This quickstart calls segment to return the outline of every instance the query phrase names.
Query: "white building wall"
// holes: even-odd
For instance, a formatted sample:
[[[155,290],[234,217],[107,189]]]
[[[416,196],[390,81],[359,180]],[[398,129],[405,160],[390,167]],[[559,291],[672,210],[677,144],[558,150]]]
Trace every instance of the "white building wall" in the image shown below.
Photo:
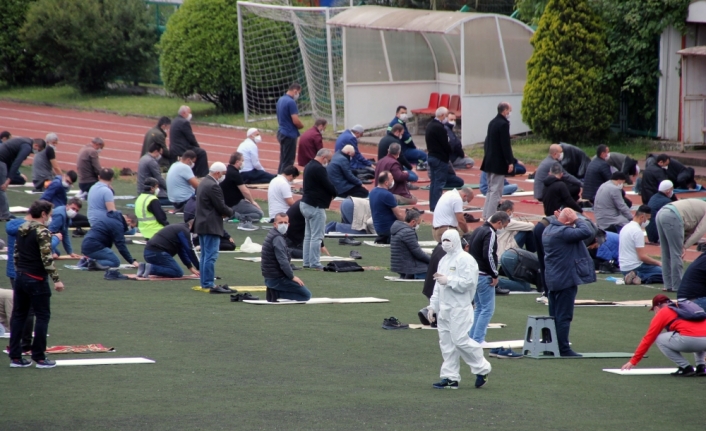
[[[659,80],[657,121],[657,136],[662,139],[671,140],[677,140],[679,135],[680,84],[680,57],[677,53],[682,47],[682,35],[671,26],[664,31],[661,37],[660,44],[660,60],[659,65],[661,76]]]

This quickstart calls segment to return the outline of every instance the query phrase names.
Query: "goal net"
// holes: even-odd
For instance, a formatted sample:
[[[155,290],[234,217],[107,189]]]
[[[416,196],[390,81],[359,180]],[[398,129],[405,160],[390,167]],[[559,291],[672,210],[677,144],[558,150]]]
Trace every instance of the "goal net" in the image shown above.
[[[302,85],[302,93],[298,103],[300,114],[310,114],[318,118],[325,118],[335,129],[343,123],[343,61],[341,29],[335,27],[327,28],[325,21],[348,8],[342,7],[294,7],[283,4],[285,0],[263,3],[238,1],[239,36],[245,117],[246,121],[255,121],[273,117],[276,112],[276,102],[287,90],[290,84],[296,81]]]

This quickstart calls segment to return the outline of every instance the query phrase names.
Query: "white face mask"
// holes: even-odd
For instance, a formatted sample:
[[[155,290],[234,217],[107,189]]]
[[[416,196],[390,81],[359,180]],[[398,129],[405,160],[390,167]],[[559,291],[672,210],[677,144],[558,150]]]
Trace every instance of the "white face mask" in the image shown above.
[[[507,113],[506,118],[507,119],[509,120],[511,116],[512,111],[511,113],[511,111]]]
[[[563,151],[562,153],[559,153],[559,157],[558,157],[557,161],[562,161],[564,156],[564,155]]]
[[[256,143],[260,143],[262,141],[262,137],[260,135],[253,137],[253,141]]]
[[[455,126],[456,122],[454,121],[448,121],[447,125],[448,124],[452,126]]]
[[[607,153],[606,154],[605,160],[608,160],[610,158],[610,154],[609,152]]]
[[[400,114],[399,118],[401,121],[405,121],[409,118],[408,117],[407,113],[402,113],[404,114]]]
[[[66,181],[64,181],[66,180],[62,181],[62,186],[65,188],[70,188],[70,184]]]
[[[160,191],[159,187],[158,189],[157,187],[154,192],[154,195],[158,195]]]
[[[673,196],[674,192],[672,190],[670,193],[666,195],[669,199],[670,198]]]
[[[56,145],[54,144],[50,144],[48,145],[54,149],[56,149]]]
[[[162,155],[160,154],[158,154],[155,159],[155,160],[159,161],[162,157]]]
[[[191,121],[193,116],[192,116],[191,112],[186,118],[186,120],[190,122]]]
[[[284,223],[281,223],[277,225],[277,231],[283,235],[286,234],[286,233],[288,229],[288,224]]]
[[[100,148],[96,150],[97,153],[101,153],[102,151],[102,149]]]
[[[193,169],[195,167],[195,163],[193,162],[191,162],[188,166]]]
[[[624,185],[624,183],[617,183],[615,184],[619,189],[623,189]]]
[[[668,165],[664,165],[666,166],[662,166],[662,169],[667,170],[668,169]]]
[[[647,228],[646,227],[649,223],[649,221],[647,220],[640,224],[640,227],[643,229]]]
[[[445,252],[449,253],[453,248],[453,246],[451,242],[449,241],[445,241],[443,242],[442,243],[442,248]]]
[[[44,223],[45,226],[49,226],[50,225],[52,221],[52,217],[50,215],[47,220]]]
[[[390,183],[390,187],[389,185],[388,189],[392,189],[393,188],[395,184],[394,180]]]
[[[295,101],[299,99],[300,95],[300,93],[296,93],[293,97],[293,98]]]
[[[413,227],[415,228],[413,229],[418,230],[420,225],[418,224]]]
[[[217,182],[220,184],[221,183],[225,180],[225,176],[226,175],[222,174],[221,175],[217,180]]]
[[[69,207],[66,211],[67,216],[72,219],[73,218],[77,215],[77,212],[74,210],[70,208]]]

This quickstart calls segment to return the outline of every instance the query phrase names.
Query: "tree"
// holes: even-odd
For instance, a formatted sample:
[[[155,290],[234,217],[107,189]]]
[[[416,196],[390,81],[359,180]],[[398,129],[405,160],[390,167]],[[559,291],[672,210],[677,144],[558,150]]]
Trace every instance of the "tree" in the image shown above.
[[[41,59],[24,49],[19,36],[20,29],[24,24],[27,11],[29,7],[35,0],[2,0],[0,4],[0,81],[4,81],[10,85],[22,85],[40,82],[48,69]]]
[[[197,94],[215,105],[224,112],[237,112],[242,109],[242,92],[238,37],[236,0],[187,0],[170,19],[160,42],[160,63],[162,78],[167,90],[181,97]]]
[[[588,5],[586,0],[549,0],[536,32],[531,41],[535,51],[527,64],[528,76],[524,91],[522,110],[523,119],[535,132],[557,141],[579,141],[598,138],[609,129],[614,102],[602,80],[607,61],[607,52],[605,32],[600,19]]]
[[[146,73],[148,68],[156,60],[154,47],[157,37],[146,8],[142,0],[37,0],[29,9],[26,22],[19,33],[27,49],[40,55],[59,70],[68,82],[84,92],[94,92],[104,89],[106,84],[120,77],[135,80]]]

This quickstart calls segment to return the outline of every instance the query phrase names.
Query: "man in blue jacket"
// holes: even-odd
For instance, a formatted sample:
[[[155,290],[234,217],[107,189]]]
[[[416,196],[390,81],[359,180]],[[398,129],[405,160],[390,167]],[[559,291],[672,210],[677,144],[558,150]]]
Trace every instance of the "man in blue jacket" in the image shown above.
[[[114,244],[124,259],[135,267],[139,267],[139,263],[131,255],[126,245],[124,233],[129,229],[137,227],[138,223],[136,216],[132,214],[123,215],[120,211],[109,211],[94,224],[85,236],[81,246],[82,253],[90,259],[88,269],[117,268],[121,264],[118,258],[111,248]]]
[[[73,253],[73,251],[69,229],[72,220],[78,213],[82,207],[82,200],[73,196],[66,206],[60,206],[54,207],[52,214],[51,222],[48,227],[52,235],[51,246],[52,254],[54,259],[58,258],[61,254],[58,248],[59,243],[62,243],[67,254],[73,258],[78,259],[82,256]]]
[[[39,199],[45,200],[53,204],[55,208],[67,205],[67,192],[77,180],[77,172],[71,170],[66,173],[67,174],[55,176]]]
[[[356,125],[349,130],[345,130],[336,140],[334,152],[339,152],[345,145],[351,145],[354,149],[354,154],[351,158],[350,167],[354,174],[358,176],[363,176],[368,177],[365,179],[372,179],[375,172],[374,163],[364,157],[360,152],[358,148],[358,138],[362,137],[364,130],[363,126],[359,125]]]
[[[336,152],[328,166],[326,168],[329,179],[336,189],[338,197],[344,198],[351,196],[361,198],[367,198],[369,193],[362,185],[362,181],[353,174],[351,167],[351,158],[355,156],[355,149],[350,145],[345,145],[341,150]]]
[[[418,170],[427,170],[427,154],[423,151],[419,150],[414,143],[406,125],[408,118],[407,108],[404,106],[397,106],[396,115],[391,121],[387,129],[388,133],[392,132],[392,127],[397,124],[401,125],[404,128],[404,132],[400,140],[402,141],[402,152],[407,160],[411,163],[416,165]]]
[[[582,356],[572,350],[569,344],[569,337],[570,325],[573,318],[574,304],[579,284],[591,283],[596,281],[594,265],[590,255],[583,241],[595,234],[588,223],[580,219],[572,209],[566,208],[560,212],[555,212],[556,219],[550,219],[542,235],[542,243],[544,251],[545,280],[549,301],[549,313],[555,320],[557,339],[561,356]]]

